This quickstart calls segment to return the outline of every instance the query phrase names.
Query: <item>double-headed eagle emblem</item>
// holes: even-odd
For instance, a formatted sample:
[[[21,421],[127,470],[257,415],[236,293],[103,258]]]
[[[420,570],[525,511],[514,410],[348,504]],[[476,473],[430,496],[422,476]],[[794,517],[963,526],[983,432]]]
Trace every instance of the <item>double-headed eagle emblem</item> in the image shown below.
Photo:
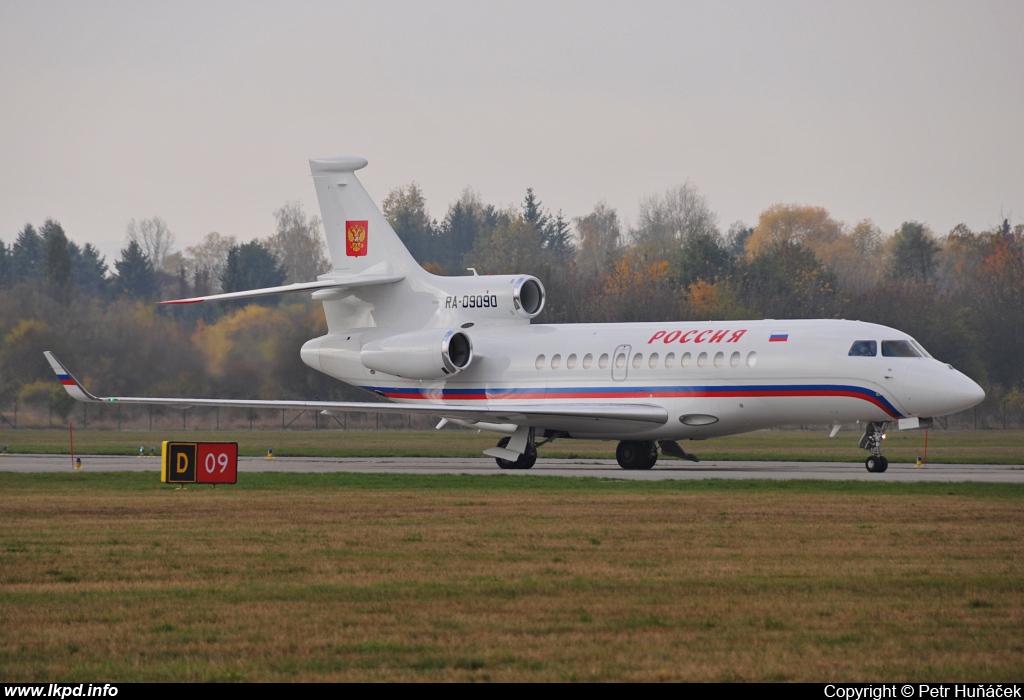
[[[354,257],[363,256],[367,255],[368,221],[346,221],[346,255]]]

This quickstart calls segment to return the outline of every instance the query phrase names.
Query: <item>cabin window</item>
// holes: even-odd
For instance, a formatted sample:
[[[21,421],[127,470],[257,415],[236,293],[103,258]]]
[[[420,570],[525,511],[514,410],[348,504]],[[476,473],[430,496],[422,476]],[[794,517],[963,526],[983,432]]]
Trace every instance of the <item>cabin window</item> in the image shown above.
[[[643,357],[642,353],[636,353],[633,358],[632,365],[634,369],[638,369],[642,366]]]
[[[542,369],[545,365],[545,355],[542,354],[537,357],[535,364],[536,369]]]
[[[599,362],[599,369],[605,369],[608,367],[609,359],[609,355],[607,353],[600,355]]]
[[[691,361],[691,355],[688,351],[681,356],[680,365],[681,368],[689,368]]]
[[[619,353],[615,359],[615,367],[620,370],[626,366],[626,357],[625,353]]]
[[[566,362],[566,367],[569,369],[574,369],[576,365],[577,361],[577,356],[574,354],[570,354]]]
[[[873,340],[858,340],[853,343],[849,352],[849,356],[869,356],[874,357],[877,353],[877,342]]]
[[[670,352],[666,355],[665,360],[665,368],[672,368],[674,364],[675,358],[675,354]]]
[[[551,360],[551,369],[559,369],[561,362],[561,354],[555,354]]]
[[[910,342],[901,340],[882,340],[882,356],[887,357],[921,357],[921,355]]]
[[[756,365],[757,361],[757,353],[753,351],[747,354],[746,363],[748,367],[752,368]]]
[[[658,353],[652,353],[649,358],[648,364],[649,368],[653,369],[657,368],[659,359]]]
[[[717,352],[714,357],[713,363],[716,368],[721,368],[724,364],[724,352]]]
[[[730,357],[730,366],[734,368],[738,367],[740,363],[740,352],[733,352]]]
[[[701,352],[697,359],[697,365],[700,369],[706,367],[707,363],[707,359],[708,357],[706,352]]]
[[[593,355],[589,353],[584,356],[582,365],[584,369],[590,369],[593,362]]]

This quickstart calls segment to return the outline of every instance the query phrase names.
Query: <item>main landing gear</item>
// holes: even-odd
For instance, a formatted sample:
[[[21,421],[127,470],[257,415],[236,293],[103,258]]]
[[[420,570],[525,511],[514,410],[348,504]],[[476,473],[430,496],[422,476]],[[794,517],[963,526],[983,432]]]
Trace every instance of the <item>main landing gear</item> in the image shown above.
[[[496,458],[496,462],[499,467],[503,469],[530,469],[535,465],[537,457],[537,452],[536,445],[531,442],[527,447],[526,452],[522,454],[514,461],[501,458]],[[499,440],[497,447],[501,448],[506,448],[510,441],[510,437],[504,437]]]
[[[616,458],[621,468],[628,470],[644,470],[651,469],[657,461],[658,453],[654,441],[620,441],[616,450]]]
[[[616,451],[616,458],[621,468],[628,470],[642,470],[651,469],[658,460],[658,446],[663,454],[694,462],[700,461],[695,455],[688,453],[674,440],[660,440],[657,444],[653,441],[620,441]]]
[[[494,457],[498,466],[503,469],[530,469],[535,465],[537,458],[537,448],[559,437],[568,437],[567,433],[561,432],[544,431],[542,440],[537,440],[533,428],[524,428],[512,436],[501,438],[496,447],[484,452]],[[619,442],[616,451],[616,459],[621,468],[628,470],[647,470],[652,468],[658,460],[659,448],[663,454],[681,459],[698,462],[698,457],[686,452],[675,440],[645,441],[634,441],[628,440]],[[516,446],[510,449],[509,444],[515,442]]]
[[[865,460],[865,466],[868,471],[874,473],[885,472],[888,467],[888,460],[881,453],[881,444],[885,437],[885,432],[890,424],[886,422],[869,422],[859,444],[860,448],[871,451],[872,455]]]
[[[501,438],[496,447],[484,452],[495,457],[497,465],[503,469],[530,469],[535,465],[537,457],[537,448],[560,437],[566,437],[567,433],[560,431],[543,431],[542,438],[538,441],[534,428],[521,427],[511,436]],[[513,447],[509,449],[510,443],[514,443]]]

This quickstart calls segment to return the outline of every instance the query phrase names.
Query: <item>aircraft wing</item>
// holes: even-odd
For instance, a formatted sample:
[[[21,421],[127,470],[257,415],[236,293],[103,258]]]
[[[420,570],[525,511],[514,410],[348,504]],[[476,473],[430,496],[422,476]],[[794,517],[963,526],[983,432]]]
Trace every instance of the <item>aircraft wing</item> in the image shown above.
[[[200,302],[239,299],[302,292],[312,292],[332,290],[341,290],[365,286],[393,283],[404,279],[404,275],[354,275],[347,277],[328,279],[305,283],[297,283],[275,287],[248,290],[182,299],[162,301],[157,304],[168,305],[192,304]]]
[[[283,400],[248,400],[139,397],[97,397],[86,390],[49,350],[44,355],[69,395],[80,401],[89,402],[169,406],[183,408],[196,406],[275,409],[318,410],[328,413],[361,412],[428,415],[461,421],[534,427],[573,432],[589,432],[597,428],[627,432],[641,432],[667,423],[668,413],[664,407],[650,404],[570,403],[566,402],[524,403],[511,404],[506,401],[495,401],[479,406],[443,404],[416,404]]]

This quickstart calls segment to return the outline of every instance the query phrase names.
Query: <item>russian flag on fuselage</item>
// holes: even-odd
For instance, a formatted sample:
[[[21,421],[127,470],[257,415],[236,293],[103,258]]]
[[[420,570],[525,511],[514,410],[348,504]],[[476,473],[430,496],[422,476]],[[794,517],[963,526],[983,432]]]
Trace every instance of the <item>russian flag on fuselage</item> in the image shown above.
[[[787,342],[788,338],[788,333],[775,333],[770,335],[769,342]]]

